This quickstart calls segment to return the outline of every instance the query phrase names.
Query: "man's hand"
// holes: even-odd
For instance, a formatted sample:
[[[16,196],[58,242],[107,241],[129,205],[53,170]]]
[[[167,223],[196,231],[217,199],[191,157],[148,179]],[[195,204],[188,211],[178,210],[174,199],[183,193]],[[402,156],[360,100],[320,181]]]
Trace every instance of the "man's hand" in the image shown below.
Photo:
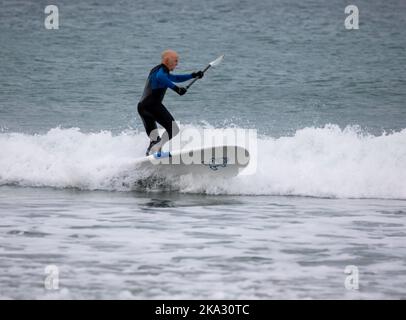
[[[181,87],[175,86],[174,89],[174,91],[178,93],[178,94],[182,96],[183,95],[187,92],[187,89],[183,87]]]
[[[192,77],[195,78],[201,79],[204,75],[203,71],[200,71],[192,73]]]

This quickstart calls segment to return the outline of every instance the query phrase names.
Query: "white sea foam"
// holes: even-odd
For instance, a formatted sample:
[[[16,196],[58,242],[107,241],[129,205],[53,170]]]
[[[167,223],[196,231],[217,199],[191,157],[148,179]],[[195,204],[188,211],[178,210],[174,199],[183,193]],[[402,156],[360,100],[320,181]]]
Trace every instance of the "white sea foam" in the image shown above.
[[[321,197],[346,197],[361,198],[365,197],[406,199],[406,128],[399,132],[385,133],[379,136],[370,135],[355,127],[349,127],[342,129],[335,125],[328,125],[322,128],[305,128],[297,131],[294,135],[279,138],[265,137],[258,137],[258,153],[250,160],[257,162],[256,174],[236,177],[232,181],[228,180],[198,179],[188,176],[181,177],[175,181],[166,181],[182,192],[219,194],[272,195],[299,195]],[[133,162],[135,158],[142,156],[147,145],[147,139],[144,133],[129,131],[114,135],[108,131],[93,133],[85,133],[76,128],[67,129],[55,128],[42,135],[30,135],[19,133],[0,133],[0,185],[10,184],[25,186],[47,186],[61,188],[71,187],[89,190],[99,189],[124,191],[133,189],[134,183],[145,178],[144,173],[134,170]],[[218,130],[211,128],[213,135],[219,134]]]

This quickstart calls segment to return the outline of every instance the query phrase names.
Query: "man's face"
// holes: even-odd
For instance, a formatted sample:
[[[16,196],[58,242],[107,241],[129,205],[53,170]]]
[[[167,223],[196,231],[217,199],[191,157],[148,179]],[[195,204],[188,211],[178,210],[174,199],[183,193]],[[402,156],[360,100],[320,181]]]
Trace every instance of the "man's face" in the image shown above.
[[[167,66],[170,71],[173,71],[176,67],[178,65],[178,61],[179,59],[178,55],[174,55],[176,54],[169,56],[168,58],[168,62]]]

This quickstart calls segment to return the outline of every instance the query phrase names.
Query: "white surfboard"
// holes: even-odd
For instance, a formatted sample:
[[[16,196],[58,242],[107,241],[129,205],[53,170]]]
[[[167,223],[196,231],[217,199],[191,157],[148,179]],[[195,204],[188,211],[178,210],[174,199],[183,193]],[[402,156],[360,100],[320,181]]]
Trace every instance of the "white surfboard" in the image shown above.
[[[154,172],[154,174],[164,173],[178,175],[192,174],[195,175],[206,175],[222,177],[231,177],[235,176],[248,165],[250,158],[249,152],[243,147],[232,145],[221,146],[200,148],[185,150],[180,150],[168,152],[157,153],[141,158],[135,160],[136,167],[140,170],[146,170]]]

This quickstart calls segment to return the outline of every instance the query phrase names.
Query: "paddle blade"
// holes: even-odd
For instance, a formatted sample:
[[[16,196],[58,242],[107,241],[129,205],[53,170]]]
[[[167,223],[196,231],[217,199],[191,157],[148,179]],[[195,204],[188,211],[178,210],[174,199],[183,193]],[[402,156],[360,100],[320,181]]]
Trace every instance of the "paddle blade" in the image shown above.
[[[211,62],[210,61],[210,66],[218,66],[216,65],[220,64],[224,57],[224,55],[222,55],[215,60]]]

